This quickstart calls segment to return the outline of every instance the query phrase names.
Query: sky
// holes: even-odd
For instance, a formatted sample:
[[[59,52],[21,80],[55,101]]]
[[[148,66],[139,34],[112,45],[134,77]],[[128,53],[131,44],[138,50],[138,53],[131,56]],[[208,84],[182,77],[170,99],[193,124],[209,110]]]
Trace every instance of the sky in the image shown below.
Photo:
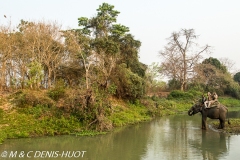
[[[117,22],[130,28],[130,32],[136,39],[141,41],[142,45],[139,52],[140,61],[148,65],[154,62],[161,62],[161,58],[159,57],[159,53],[167,43],[167,38],[171,36],[171,33],[180,31],[182,29],[194,29],[196,34],[199,36],[197,42],[201,46],[210,45],[212,53],[209,55],[205,55],[205,58],[212,57],[219,59],[227,59],[235,65],[231,68],[231,72],[235,72],[240,71],[240,1],[238,0],[155,0],[85,0],[0,0],[0,25],[8,24],[11,20],[12,25],[18,25],[21,19],[28,21],[55,21],[60,24],[66,29],[72,28],[78,28],[78,17],[86,17],[90,18],[95,16],[97,12],[96,9],[104,2],[115,6],[115,10],[120,11]],[[4,17],[5,14],[7,18]]]

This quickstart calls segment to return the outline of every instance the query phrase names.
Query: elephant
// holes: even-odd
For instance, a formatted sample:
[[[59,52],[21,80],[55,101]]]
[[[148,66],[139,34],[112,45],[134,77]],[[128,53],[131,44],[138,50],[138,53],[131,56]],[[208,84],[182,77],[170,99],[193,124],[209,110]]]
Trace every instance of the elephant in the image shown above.
[[[207,129],[206,123],[207,117],[211,119],[219,119],[220,125],[219,123],[218,129],[224,129],[225,125],[225,123],[227,116],[228,112],[228,108],[225,106],[219,103],[217,106],[209,108],[205,108],[203,101],[202,101],[195,104],[188,110],[188,114],[189,116],[193,116],[195,114],[199,112],[202,114],[202,129],[207,130]],[[230,124],[229,118],[228,120],[228,124]]]

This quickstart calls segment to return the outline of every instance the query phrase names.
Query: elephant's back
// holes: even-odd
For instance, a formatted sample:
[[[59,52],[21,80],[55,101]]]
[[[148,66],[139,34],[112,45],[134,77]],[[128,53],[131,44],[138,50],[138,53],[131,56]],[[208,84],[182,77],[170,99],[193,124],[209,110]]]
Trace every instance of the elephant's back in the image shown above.
[[[226,111],[228,111],[228,109],[225,105],[221,104],[220,105],[220,109]]]

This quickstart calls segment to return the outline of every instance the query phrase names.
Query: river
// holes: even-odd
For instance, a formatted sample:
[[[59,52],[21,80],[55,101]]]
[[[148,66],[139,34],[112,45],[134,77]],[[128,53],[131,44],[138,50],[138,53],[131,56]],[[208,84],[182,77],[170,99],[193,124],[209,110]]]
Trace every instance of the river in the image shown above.
[[[214,131],[210,129],[206,131],[201,129],[201,118],[200,114],[189,117],[191,116],[185,115],[165,116],[151,121],[116,129],[112,132],[105,135],[101,135],[92,137],[83,137],[67,135],[68,136],[58,136],[34,138],[14,139],[6,140],[0,147],[0,159],[7,160],[12,159],[16,160],[21,159],[27,160],[28,159],[40,160],[63,159],[103,160],[167,160],[190,159],[188,160],[199,159],[214,160],[227,159],[236,160],[240,158],[240,136],[236,135],[228,135],[220,132]],[[240,117],[240,111],[232,111],[228,114],[232,117]],[[212,120],[208,119],[208,123]]]

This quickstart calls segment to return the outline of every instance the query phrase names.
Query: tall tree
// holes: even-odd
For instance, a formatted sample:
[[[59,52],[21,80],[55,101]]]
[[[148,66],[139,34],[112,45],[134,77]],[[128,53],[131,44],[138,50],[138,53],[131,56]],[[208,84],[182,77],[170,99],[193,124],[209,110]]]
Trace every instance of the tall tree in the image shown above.
[[[193,74],[193,68],[196,63],[202,58],[202,54],[209,51],[209,47],[210,46],[206,45],[202,47],[198,47],[198,45],[196,41],[198,37],[195,33],[194,29],[182,29],[178,32],[173,32],[171,36],[168,39],[168,43],[165,47],[163,51],[159,52],[162,59],[162,63],[161,65],[163,69],[163,74],[167,76],[171,79],[176,79],[180,81],[181,85],[181,90],[185,90],[186,88],[187,82],[192,78]]]
[[[91,52],[93,53],[96,60],[95,64],[99,67],[95,68],[98,69],[98,78],[97,80],[99,84],[105,88],[109,87],[108,86],[110,76],[112,71],[116,65],[116,62],[118,58],[120,52],[119,49],[119,45],[115,42],[113,38],[111,38],[112,32],[110,31],[114,31],[115,35],[117,33],[127,32],[126,27],[123,26],[119,28],[115,27],[117,25],[113,24],[118,20],[116,18],[120,12],[114,10],[114,6],[106,3],[102,3],[97,10],[97,16],[90,19],[89,19],[85,17],[82,17],[78,19],[81,32],[87,36],[90,36],[91,40],[90,44],[92,49]],[[121,31],[122,28],[126,28],[125,29]]]

